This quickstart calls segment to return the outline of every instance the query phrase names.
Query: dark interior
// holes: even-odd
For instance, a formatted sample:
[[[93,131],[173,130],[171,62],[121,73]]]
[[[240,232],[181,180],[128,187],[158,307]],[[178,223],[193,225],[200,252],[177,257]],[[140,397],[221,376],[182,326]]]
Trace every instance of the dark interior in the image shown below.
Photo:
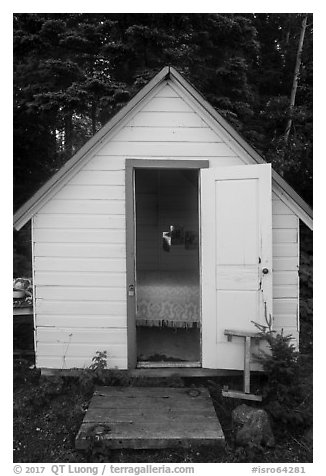
[[[188,169],[135,169],[136,229],[136,305],[137,351],[138,361],[157,362],[200,362],[200,315],[199,270],[199,229],[198,206],[198,170]]]

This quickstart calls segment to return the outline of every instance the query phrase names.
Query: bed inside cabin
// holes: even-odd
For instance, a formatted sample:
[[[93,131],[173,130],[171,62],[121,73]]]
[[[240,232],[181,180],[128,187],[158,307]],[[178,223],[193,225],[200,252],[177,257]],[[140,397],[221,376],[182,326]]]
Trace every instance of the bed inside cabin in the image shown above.
[[[137,340],[137,358],[139,363],[167,365],[200,365],[201,356],[200,343],[200,292],[199,269],[199,228],[198,205],[198,169],[185,169],[146,168],[135,170],[136,234],[136,318]]]

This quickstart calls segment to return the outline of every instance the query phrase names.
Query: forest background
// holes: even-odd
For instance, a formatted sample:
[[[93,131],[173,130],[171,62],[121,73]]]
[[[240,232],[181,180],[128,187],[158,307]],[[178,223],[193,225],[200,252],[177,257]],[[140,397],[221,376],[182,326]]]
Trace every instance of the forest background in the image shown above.
[[[13,15],[14,60],[14,210],[18,208],[48,179],[141,88],[164,66],[171,65],[187,78],[213,106],[294,188],[308,203],[312,206],[312,169],[313,120],[312,109],[313,85],[313,14],[287,13],[232,14],[200,13],[129,14],[61,13],[22,13]],[[30,243],[30,231],[28,226],[14,234],[14,276],[31,275]]]

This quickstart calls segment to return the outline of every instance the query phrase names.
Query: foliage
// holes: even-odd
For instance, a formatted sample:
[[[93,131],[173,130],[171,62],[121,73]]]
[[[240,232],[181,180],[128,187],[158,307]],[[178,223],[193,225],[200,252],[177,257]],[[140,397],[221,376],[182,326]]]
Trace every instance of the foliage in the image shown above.
[[[313,261],[312,232],[309,230],[301,223],[300,230],[300,242],[301,246],[300,259],[300,272],[299,270],[300,278],[300,352],[303,354],[312,354],[313,344]]]
[[[95,356],[92,359],[92,363],[89,367],[90,370],[95,372],[100,376],[102,371],[107,368],[107,351],[97,351]]]
[[[296,103],[291,112],[289,108],[289,101],[302,19],[303,15],[286,13],[278,14],[261,13],[255,15],[254,25],[257,29],[257,34],[261,47],[260,53],[253,71],[258,76],[253,80],[257,88],[255,116],[249,127],[260,134],[252,137],[254,144],[266,160],[272,163],[274,167],[296,190],[307,202],[312,203],[312,46],[313,38],[312,15],[308,15],[308,26],[305,37]],[[288,144],[284,140],[285,124],[291,114],[293,118],[293,125]]]
[[[16,13],[14,17],[14,167],[15,207],[19,206],[75,152],[164,65],[171,65],[177,68],[212,104],[287,179],[306,200],[312,200],[312,15],[308,15],[308,25],[305,38],[296,104],[292,111],[293,125],[288,144],[283,139],[286,123],[290,113],[288,108],[302,14],[220,14],[216,13],[176,14],[127,13],[119,14],[59,13]]]
[[[60,462],[82,463],[95,462],[87,459],[87,455],[75,449],[75,438],[83,419],[90,397],[89,393],[82,389],[77,380],[72,378],[65,378],[41,377],[38,369],[30,368],[30,363],[23,361],[15,361],[14,370],[14,417],[13,421],[14,437],[14,455],[13,460],[18,463],[49,462],[55,463]],[[229,443],[229,432],[231,411],[235,402],[231,399],[221,399],[220,388],[218,392],[219,397],[218,414],[223,416],[221,422],[227,441],[225,451],[199,446],[186,449],[116,450],[102,456],[104,461],[115,463],[200,463],[209,462],[213,463],[244,462],[254,462],[246,452],[236,451]],[[302,437],[293,438],[289,435],[285,440],[279,440],[276,448],[266,448],[263,454],[255,455],[256,461],[262,462],[287,463],[312,462],[312,454]],[[164,379],[164,384],[168,386],[175,386],[176,382],[172,379]],[[39,395],[42,395],[42,405],[39,404]],[[186,385],[192,385],[189,379]],[[148,384],[153,384],[150,378]],[[195,379],[193,383],[200,382]]]
[[[92,362],[90,366],[82,371],[79,376],[79,383],[84,391],[91,392],[94,388],[94,384],[104,384],[107,375],[105,371],[107,368],[107,351],[97,351],[95,355],[92,359]]]
[[[25,397],[21,399],[20,403],[22,407],[30,406],[32,403],[34,408],[40,409],[46,406],[51,403],[52,399],[59,395],[66,394],[66,383],[64,379],[60,377],[49,377],[51,378],[37,377],[38,384],[37,386],[33,386],[31,390]],[[14,383],[18,386],[23,382],[20,381]],[[14,407],[14,413],[18,411],[19,413],[19,409]],[[20,375],[19,374],[16,367],[16,375]],[[33,379],[36,379],[35,375]]]
[[[13,277],[24,276],[32,276],[32,264],[31,249],[32,251],[31,242],[31,227],[30,222],[22,229],[18,232],[14,230],[13,241]]]
[[[269,351],[261,351],[258,359],[262,365],[267,377],[265,384],[263,387],[262,392],[264,407],[270,414],[275,424],[276,431],[299,431],[311,424],[312,412],[312,388],[307,388],[306,382],[302,370],[302,362],[300,361],[299,354],[291,342],[293,338],[291,335],[284,335],[283,329],[281,333],[277,333],[269,328],[256,324],[269,346]]]
[[[72,379],[53,377],[42,377],[39,370],[30,368],[30,363],[23,361],[15,361],[14,370],[14,396],[13,415],[14,439],[13,443],[14,455],[14,460],[18,462],[28,462],[51,461],[80,462],[79,456],[74,450],[74,439],[82,421],[88,402],[88,398],[80,392],[79,388]]]

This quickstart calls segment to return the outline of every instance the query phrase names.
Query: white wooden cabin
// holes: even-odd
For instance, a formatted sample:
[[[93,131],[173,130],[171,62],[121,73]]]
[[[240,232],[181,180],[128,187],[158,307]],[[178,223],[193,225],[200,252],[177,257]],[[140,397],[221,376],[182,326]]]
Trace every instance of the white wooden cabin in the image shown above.
[[[296,193],[236,132],[173,67],[165,67],[45,185],[14,215],[14,226],[18,231],[28,220],[32,221],[35,338],[37,367],[44,369],[86,368],[97,351],[107,351],[109,367],[124,369],[140,367],[187,367],[207,369],[243,369],[243,340],[235,337],[230,343],[223,331],[230,328],[251,333],[257,331],[252,321],[264,324],[271,315],[273,329],[292,334],[298,344],[299,326],[299,220],[312,228],[312,210]]]

